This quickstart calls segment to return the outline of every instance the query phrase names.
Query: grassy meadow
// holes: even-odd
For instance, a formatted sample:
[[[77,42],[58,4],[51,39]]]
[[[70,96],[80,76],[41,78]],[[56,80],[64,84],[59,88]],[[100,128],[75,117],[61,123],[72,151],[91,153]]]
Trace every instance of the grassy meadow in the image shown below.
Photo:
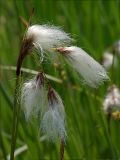
[[[35,11],[30,24],[50,24],[63,27],[61,28],[69,33],[75,41],[72,44],[82,48],[98,61],[101,62],[104,52],[111,47],[116,41],[120,39],[120,0],[41,0],[0,0],[0,160],[8,160],[9,158],[11,147],[11,138],[13,114],[13,107],[15,83],[16,78],[15,73],[15,67],[11,68],[7,66],[16,66],[18,56],[21,42],[26,29],[23,20],[28,21],[30,15],[33,7]],[[112,117],[110,124],[110,134],[108,131],[107,120],[106,115],[103,110],[103,101],[107,92],[107,88],[113,83],[117,85],[120,89],[120,55],[118,58],[119,63],[108,70],[108,74],[111,80],[106,82],[97,89],[93,89],[83,84],[79,76],[62,57],[58,57],[52,60],[48,60],[43,63],[45,73],[60,80],[61,81],[51,80],[49,81],[62,98],[65,107],[67,127],[67,139],[65,147],[64,160],[120,160],[120,122]],[[52,143],[46,140],[39,130],[40,126],[40,122],[33,119],[32,121],[26,122],[24,114],[21,110],[17,137],[16,146],[16,160],[55,160],[59,159],[59,141],[56,143]],[[32,70],[38,71],[41,66],[39,62],[38,57],[31,54],[24,62],[22,67]],[[29,72],[23,72],[23,81],[33,77],[33,75],[30,70]]]

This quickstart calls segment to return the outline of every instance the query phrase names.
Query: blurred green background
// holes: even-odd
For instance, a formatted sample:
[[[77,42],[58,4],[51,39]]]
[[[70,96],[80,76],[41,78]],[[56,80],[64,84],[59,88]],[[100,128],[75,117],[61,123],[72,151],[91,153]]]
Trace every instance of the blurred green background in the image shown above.
[[[51,24],[62,27],[66,32],[70,33],[75,40],[74,44],[84,49],[97,60],[101,61],[104,51],[120,38],[120,0],[51,0],[0,0],[0,65],[8,65],[15,66],[19,51],[21,41],[25,31],[25,27],[20,18],[21,15],[27,22],[33,7],[36,10],[32,19],[32,24]],[[111,135],[108,134],[106,117],[103,111],[102,102],[106,94],[109,83],[102,85],[98,90],[94,90],[86,86],[83,86],[75,72],[74,72],[63,59],[57,68],[54,62],[47,62],[43,65],[46,73],[63,80],[62,84],[52,81],[50,82],[56,90],[61,96],[64,102],[66,113],[68,138],[67,139],[65,149],[65,160],[73,159],[76,160],[84,159],[89,160],[104,160],[109,159],[116,160],[120,159],[120,122],[112,119],[111,124]],[[39,128],[40,122],[32,122],[26,123],[24,115],[21,111],[19,128],[16,149],[21,147],[25,148],[16,157],[17,160],[56,160],[59,156],[59,141],[56,145],[46,141],[44,137],[39,132]],[[15,71],[7,70],[3,70],[0,66],[0,160],[6,159],[6,158],[10,153],[10,149],[12,125],[12,111],[13,97],[15,85]],[[114,77],[111,70],[108,73],[110,77],[119,88],[120,86],[120,62],[114,70]],[[23,65],[26,68],[37,70],[38,69],[38,65],[32,56],[28,56]],[[33,75],[24,72],[24,81]]]

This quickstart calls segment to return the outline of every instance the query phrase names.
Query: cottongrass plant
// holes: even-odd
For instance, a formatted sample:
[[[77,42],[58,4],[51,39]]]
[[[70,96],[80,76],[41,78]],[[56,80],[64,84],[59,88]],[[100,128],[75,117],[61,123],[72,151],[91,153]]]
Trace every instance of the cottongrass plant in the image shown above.
[[[22,64],[27,55],[34,49],[37,49],[39,52],[43,60],[44,57],[43,52],[45,50],[51,50],[51,48],[63,46],[70,43],[71,39],[68,34],[61,30],[60,28],[52,26],[42,25],[35,25],[28,27],[23,39],[20,50],[19,55],[17,62],[16,77],[16,85],[15,92],[14,103],[13,122],[12,137],[11,150],[11,154],[10,159],[13,160],[14,158],[14,153],[16,141],[17,133],[17,128],[19,120],[18,116],[20,108],[16,106],[21,106],[17,103],[17,99],[16,96],[18,91],[18,87],[20,83],[19,78],[20,80],[21,68]],[[29,119],[32,113],[35,113],[39,111],[38,103],[40,99],[35,95],[38,95],[42,97],[43,91],[44,90],[42,84],[38,88],[38,86],[41,81],[39,81],[39,77],[36,83],[36,80],[32,80],[29,82],[24,84],[22,91],[21,101],[23,105],[23,107],[26,112],[26,118]],[[17,111],[17,116],[16,114]],[[39,90],[40,88],[40,92]]]
[[[96,89],[104,81],[109,79],[106,72],[104,68],[83,50],[81,48],[73,46],[69,47],[65,47],[71,44],[72,40],[69,35],[62,30],[58,27],[47,25],[33,25],[28,27],[21,45],[20,51],[17,63],[16,75],[17,79],[16,81],[15,98],[14,104],[13,123],[12,137],[11,150],[11,160],[13,160],[17,134],[17,130],[19,119],[18,114],[19,116],[20,107],[17,107],[17,100],[16,95],[18,91],[18,87],[21,82],[19,80],[21,72],[21,67],[23,62],[27,55],[31,53],[35,49],[37,49],[41,59],[40,63],[42,63],[45,55],[45,50],[51,54],[51,50],[58,51],[55,53],[60,53],[64,56],[83,78],[86,84]],[[60,149],[60,159],[63,160],[64,152],[64,146],[66,138],[65,119],[65,115],[64,106],[60,97],[56,91],[52,88],[50,84],[48,86],[48,80],[44,75],[44,71],[42,71],[34,78],[23,84],[21,92],[21,107],[25,114],[27,121],[33,116],[38,118],[40,113],[41,122],[40,126],[42,133],[46,135],[47,139],[54,142],[59,139],[61,140]],[[47,81],[47,86],[46,88],[45,81]],[[17,116],[16,114],[17,111]]]
[[[100,84],[104,83],[102,82],[109,79],[109,78],[104,68],[96,61],[82,49],[78,47],[74,46],[70,46],[72,47],[63,47],[57,48],[58,53],[59,52],[66,57],[67,60],[69,61],[73,68],[75,68],[78,73],[82,76],[85,82],[85,83],[94,88],[97,88]]]

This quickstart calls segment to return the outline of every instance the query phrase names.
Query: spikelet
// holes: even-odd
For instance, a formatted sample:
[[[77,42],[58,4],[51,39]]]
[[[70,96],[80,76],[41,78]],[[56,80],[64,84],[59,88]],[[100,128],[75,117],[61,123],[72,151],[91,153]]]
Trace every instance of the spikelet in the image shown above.
[[[109,86],[108,92],[105,99],[103,103],[104,109],[104,110],[106,113],[110,113],[119,109],[120,109],[120,92],[118,88],[114,85],[113,84],[110,88]]]
[[[83,78],[88,85],[94,88],[96,88],[102,83],[104,82],[102,81],[109,79],[105,70],[101,65],[85,52],[85,51],[78,47],[72,46],[70,47],[63,47],[57,48],[57,51],[61,53],[68,59],[70,63]]]
[[[43,73],[39,73],[35,78],[23,84],[22,90],[21,93],[21,102],[22,108],[25,114],[26,119],[29,120],[32,116],[37,117],[39,115],[40,111],[44,106],[46,102],[47,94],[47,92],[44,86],[44,78],[42,74]]]
[[[43,116],[41,123],[41,127],[42,133],[46,135],[47,139],[54,142],[55,141],[58,139],[63,139],[65,141],[66,134],[65,125],[65,113],[63,104],[61,99],[59,95],[50,87],[48,93],[48,105],[46,109],[46,111]]]

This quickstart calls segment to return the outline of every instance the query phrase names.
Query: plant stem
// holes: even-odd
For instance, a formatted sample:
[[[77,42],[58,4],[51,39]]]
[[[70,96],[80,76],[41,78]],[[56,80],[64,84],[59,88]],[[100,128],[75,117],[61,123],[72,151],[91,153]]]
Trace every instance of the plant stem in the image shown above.
[[[64,141],[65,140],[61,139],[60,148],[60,160],[63,160],[64,158]]]
[[[111,113],[108,113],[107,118],[108,131],[109,134],[111,134],[110,129],[110,125],[111,117]]]
[[[16,77],[16,82],[15,89],[14,98],[13,113],[13,125],[12,132],[11,147],[11,151],[10,160],[14,160],[14,153],[16,142],[17,133],[18,127],[19,115],[20,107],[20,103],[18,101],[18,96],[20,83],[20,79],[21,79],[20,75]]]
[[[45,73],[46,78],[50,80],[54,81],[58,83],[62,83],[63,82],[62,79],[60,79],[56,77],[46,74]],[[21,71],[27,73],[35,75],[39,74],[38,73],[38,71],[33,70],[26,68],[21,67]],[[0,69],[7,70],[15,71],[16,70],[16,66],[0,65]]]

